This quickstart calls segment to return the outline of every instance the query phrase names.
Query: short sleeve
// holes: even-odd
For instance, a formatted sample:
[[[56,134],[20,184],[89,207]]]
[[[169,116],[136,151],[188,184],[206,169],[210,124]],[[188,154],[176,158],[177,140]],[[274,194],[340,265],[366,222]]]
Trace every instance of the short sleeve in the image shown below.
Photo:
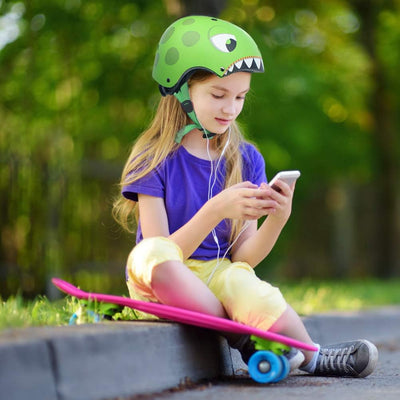
[[[127,185],[123,186],[122,191],[122,195],[126,198],[133,201],[138,202],[138,193],[149,195],[156,197],[164,197],[165,191],[165,186],[164,182],[162,178],[162,171],[157,170],[153,170],[142,178]]]

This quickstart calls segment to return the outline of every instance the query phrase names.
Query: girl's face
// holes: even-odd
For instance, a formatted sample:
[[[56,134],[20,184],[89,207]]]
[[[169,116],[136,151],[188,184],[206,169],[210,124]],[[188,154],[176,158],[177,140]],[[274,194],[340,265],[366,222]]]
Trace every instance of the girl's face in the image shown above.
[[[246,94],[250,89],[251,73],[243,72],[237,72],[222,78],[213,75],[205,80],[193,83],[190,88],[190,96],[193,104],[194,110],[201,125],[207,130],[213,133],[220,134],[224,134],[235,119],[236,119],[242,110]]]

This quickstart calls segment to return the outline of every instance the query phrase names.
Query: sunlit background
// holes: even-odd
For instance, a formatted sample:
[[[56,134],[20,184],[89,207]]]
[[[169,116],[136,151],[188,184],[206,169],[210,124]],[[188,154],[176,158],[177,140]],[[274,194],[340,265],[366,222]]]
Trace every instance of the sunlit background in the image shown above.
[[[399,186],[400,46],[400,1],[354,0],[307,1],[229,0],[224,1],[144,0],[56,0],[0,1],[0,298],[19,293],[29,298],[39,293],[52,296],[50,278],[58,275],[91,289],[127,294],[124,284],[125,260],[136,238],[120,230],[111,217],[112,201],[119,189],[118,180],[132,143],[150,120],[159,97],[157,85],[151,78],[152,63],[158,41],[165,28],[178,17],[189,14],[203,14],[217,16],[240,25],[254,37],[263,55],[267,73],[253,76],[252,89],[240,120],[249,139],[257,143],[265,158],[268,178],[283,169],[299,169],[303,173],[297,185],[292,216],[272,254],[256,269],[259,275],[269,280],[393,278],[400,275],[400,190]]]

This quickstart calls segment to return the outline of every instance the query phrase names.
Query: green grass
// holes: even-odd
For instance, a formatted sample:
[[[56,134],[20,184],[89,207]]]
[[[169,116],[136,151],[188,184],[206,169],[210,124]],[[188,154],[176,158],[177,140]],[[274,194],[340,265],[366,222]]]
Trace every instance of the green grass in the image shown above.
[[[0,329],[15,328],[21,328],[33,326],[37,326],[50,325],[55,326],[67,324],[72,314],[76,311],[79,306],[79,300],[69,297],[56,302],[51,302],[46,298],[41,296],[32,301],[24,301],[20,295],[8,298],[5,302],[0,299]]]
[[[375,280],[365,280],[367,281],[321,282],[301,282],[276,284],[281,290],[289,304],[301,315],[307,315],[324,312],[335,311],[354,311],[388,305],[400,305],[400,280],[381,281]],[[4,301],[0,299],[0,330],[11,328],[19,328],[48,325],[52,326],[67,325],[72,314],[82,308],[82,303],[74,298],[68,297],[56,302],[51,302],[43,296],[39,297],[33,301],[25,301],[19,296],[14,296]],[[128,309],[114,315],[114,319],[136,319],[135,313]],[[95,304],[88,307],[105,314],[107,307]],[[84,322],[90,322],[87,317],[87,313],[83,311],[80,318]]]
[[[95,302],[79,301],[78,299],[68,296],[65,299],[54,302],[49,301],[46,297],[41,296],[33,301],[25,301],[19,295],[4,301],[0,300],[0,331],[5,329],[16,328],[23,328],[35,326],[59,326],[68,325],[71,317],[75,312],[77,315],[77,322],[78,324],[95,322],[95,317],[91,311],[103,316],[106,315],[111,319],[118,320],[130,320],[137,319],[135,312],[130,309],[108,304],[102,304]]]
[[[330,282],[314,282],[286,283],[277,285],[281,290],[288,303],[301,315],[307,315],[324,312],[335,311],[355,311],[377,307],[391,305],[400,305],[400,280],[381,281],[379,280],[360,280],[356,281]]]

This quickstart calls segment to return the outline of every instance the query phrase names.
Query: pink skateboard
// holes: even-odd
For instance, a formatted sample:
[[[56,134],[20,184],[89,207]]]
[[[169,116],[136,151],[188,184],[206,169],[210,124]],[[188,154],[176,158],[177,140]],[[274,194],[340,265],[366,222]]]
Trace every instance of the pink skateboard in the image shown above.
[[[254,336],[265,340],[269,342],[279,343],[291,347],[304,350],[317,351],[316,347],[285,336],[251,327],[228,319],[224,319],[201,313],[157,303],[146,302],[113,295],[86,292],[67,282],[57,278],[53,278],[52,281],[55,286],[64,292],[79,299],[96,301],[124,306],[160,317],[184,324],[192,325],[213,330]],[[282,356],[278,356],[270,351],[257,351],[250,359],[248,364],[250,376],[256,381],[261,383],[272,382],[277,382],[286,377],[290,369],[286,357]]]

